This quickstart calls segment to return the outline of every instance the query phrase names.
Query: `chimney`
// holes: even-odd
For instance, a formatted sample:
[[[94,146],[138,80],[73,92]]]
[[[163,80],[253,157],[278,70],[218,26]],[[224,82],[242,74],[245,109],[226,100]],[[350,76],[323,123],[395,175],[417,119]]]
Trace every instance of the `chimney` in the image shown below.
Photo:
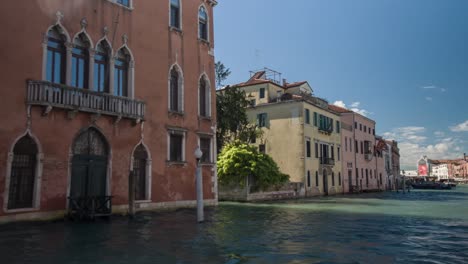
[[[287,81],[284,77],[283,79],[283,86],[286,86],[287,85]]]

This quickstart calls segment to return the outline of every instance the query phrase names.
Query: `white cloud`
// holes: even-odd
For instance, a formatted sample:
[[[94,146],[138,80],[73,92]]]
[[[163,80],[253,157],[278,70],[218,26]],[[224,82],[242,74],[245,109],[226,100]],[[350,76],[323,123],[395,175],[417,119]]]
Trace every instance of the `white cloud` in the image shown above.
[[[351,103],[349,109],[346,105],[343,100],[340,100],[336,101],[332,104],[341,107],[346,108],[361,115],[366,116],[370,115],[372,113],[364,109],[360,109],[359,107],[361,103],[359,102],[353,102]]]
[[[424,127],[414,126],[409,126],[407,127],[403,127],[392,129],[391,131],[383,133],[383,136],[388,139],[392,139],[398,141],[398,145],[400,152],[400,164],[403,169],[415,169],[417,161],[420,157],[426,155],[431,159],[449,159],[458,157],[461,149],[459,146],[463,144],[463,141],[455,138],[449,137],[442,138],[446,133],[437,130],[434,134],[440,138],[432,142],[426,142],[429,140],[425,135],[426,130]],[[468,120],[467,123],[467,127],[468,129]]]
[[[424,86],[421,88],[426,89],[436,89],[437,87],[433,85],[427,85],[429,86]]]
[[[339,100],[341,101],[336,101],[332,104],[343,108],[346,108],[346,105],[343,101]]]
[[[444,88],[439,89],[442,91],[440,92],[446,92],[448,90]]]
[[[368,116],[372,114],[372,113],[364,109],[359,108],[359,107],[361,104],[361,102],[352,102],[349,108],[346,105],[344,101],[338,100],[340,101],[336,101],[332,104],[341,107],[346,108],[354,112],[364,116]]]
[[[426,97],[424,98],[428,101],[432,101],[434,99],[431,97]]]
[[[357,113],[363,116],[367,116],[371,114],[371,112],[367,111],[367,110],[355,108],[352,108],[349,110],[353,110],[352,111]]]
[[[450,128],[451,131],[456,132],[468,132],[468,120],[466,120],[466,121],[455,126],[451,127]]]
[[[354,108],[358,108],[360,104],[360,102],[354,102],[352,103],[351,103],[350,107]]]

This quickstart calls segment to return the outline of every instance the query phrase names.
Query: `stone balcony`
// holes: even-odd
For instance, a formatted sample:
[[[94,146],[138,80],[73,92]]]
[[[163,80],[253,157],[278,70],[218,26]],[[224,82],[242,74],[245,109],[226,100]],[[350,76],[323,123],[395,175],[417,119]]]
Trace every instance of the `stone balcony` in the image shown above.
[[[321,157],[319,158],[320,162],[320,165],[330,166],[334,166],[335,164],[335,162],[333,158],[325,157]]]
[[[44,114],[47,114],[54,108],[64,109],[69,111],[69,113],[84,112],[100,115],[115,116],[117,121],[123,118],[134,120],[137,124],[144,119],[146,105],[143,101],[132,99],[125,97],[115,96],[105,93],[97,92],[86,89],[75,88],[60,84],[51,83],[46,81],[33,81],[31,80],[27,82],[27,96],[26,101],[28,105],[36,105],[44,107]]]

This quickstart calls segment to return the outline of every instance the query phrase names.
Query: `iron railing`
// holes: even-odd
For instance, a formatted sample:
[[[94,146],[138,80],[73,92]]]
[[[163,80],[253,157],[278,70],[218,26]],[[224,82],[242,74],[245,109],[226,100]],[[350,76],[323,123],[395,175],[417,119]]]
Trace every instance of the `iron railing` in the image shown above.
[[[75,88],[60,84],[51,83],[46,81],[33,81],[29,80],[27,84],[27,104],[32,105],[37,105],[48,106],[76,111],[87,112],[138,120],[144,120],[146,104],[142,101],[119,96],[115,96],[105,93],[97,92],[86,89]]]
[[[93,219],[96,217],[104,216],[108,216],[112,213],[111,208],[112,210],[112,196],[83,196],[79,197],[68,197],[69,203],[69,207],[68,212],[69,216],[73,218],[77,218],[81,220],[84,219]]]

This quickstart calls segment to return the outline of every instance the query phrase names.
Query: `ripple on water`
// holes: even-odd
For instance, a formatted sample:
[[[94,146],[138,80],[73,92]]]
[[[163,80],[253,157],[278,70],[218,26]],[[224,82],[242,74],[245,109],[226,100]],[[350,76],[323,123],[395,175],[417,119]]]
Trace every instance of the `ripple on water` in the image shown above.
[[[206,222],[200,225],[196,223],[195,209],[186,209],[168,212],[140,213],[132,222],[123,217],[115,217],[110,221],[99,221],[92,223],[75,223],[65,222],[34,224],[22,223],[0,226],[0,254],[3,263],[161,263],[395,263],[468,263],[468,213],[465,209],[468,201],[468,188],[461,188],[447,192],[416,191],[409,193],[382,193],[309,199],[255,204],[221,203],[217,208],[206,208]]]

